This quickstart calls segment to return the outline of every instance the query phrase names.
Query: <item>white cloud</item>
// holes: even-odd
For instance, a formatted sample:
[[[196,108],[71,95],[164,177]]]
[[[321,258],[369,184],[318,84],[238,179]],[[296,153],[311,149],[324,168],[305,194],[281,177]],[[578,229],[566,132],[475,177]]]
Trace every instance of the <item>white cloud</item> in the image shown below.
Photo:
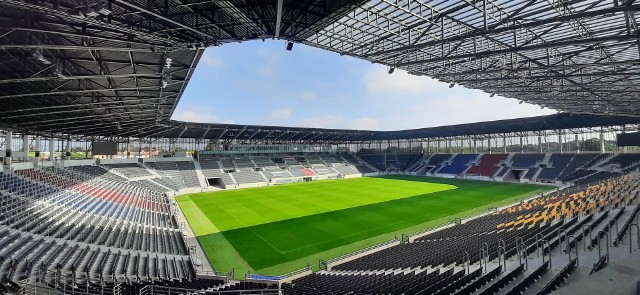
[[[378,120],[370,118],[359,118],[354,120],[353,120],[350,127],[353,129],[366,130],[373,130],[378,129],[379,125],[379,124]]]
[[[201,58],[203,63],[212,67],[216,68],[220,68],[224,67],[224,61],[218,56],[208,53],[211,51],[205,51],[205,52]]]
[[[424,103],[418,103],[407,109],[407,111],[397,114],[385,121],[391,123],[382,127],[386,130],[411,129],[429,127],[450,125],[488,121],[546,115],[556,113],[556,110],[542,109],[538,106],[524,103],[520,105],[517,100],[496,96],[490,99],[488,95],[477,91],[477,94],[463,95],[447,95],[437,98],[425,99]]]
[[[218,117],[212,114],[205,112],[198,113],[193,111],[187,110],[179,111],[173,113],[172,120],[177,120],[189,122],[208,123],[215,123],[219,121]]]
[[[285,120],[291,117],[292,112],[291,109],[287,108],[279,108],[281,109],[276,109],[272,111],[269,117],[270,119],[275,120]]]
[[[388,74],[386,69],[384,67],[375,65],[371,67],[369,71],[366,72],[363,78],[363,81],[368,92],[375,94],[392,93],[396,95],[417,94],[440,89],[447,89],[447,84],[425,76],[417,76],[408,74],[406,71],[396,69],[393,74]]]

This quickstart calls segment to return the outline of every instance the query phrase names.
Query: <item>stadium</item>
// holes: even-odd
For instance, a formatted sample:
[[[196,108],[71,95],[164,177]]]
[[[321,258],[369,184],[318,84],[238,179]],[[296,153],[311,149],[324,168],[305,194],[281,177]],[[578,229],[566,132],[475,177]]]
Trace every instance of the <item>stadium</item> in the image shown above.
[[[494,0],[267,0],[1,0],[0,11],[0,294],[214,294],[638,294],[640,290],[640,83],[640,33],[635,17],[640,8],[633,0],[510,1]],[[553,114],[389,131],[172,120],[196,69],[203,66],[205,50],[267,39],[283,41],[283,53],[307,46],[339,56],[383,65],[389,76],[400,70],[417,79],[436,79],[452,88],[460,87],[557,111]]]

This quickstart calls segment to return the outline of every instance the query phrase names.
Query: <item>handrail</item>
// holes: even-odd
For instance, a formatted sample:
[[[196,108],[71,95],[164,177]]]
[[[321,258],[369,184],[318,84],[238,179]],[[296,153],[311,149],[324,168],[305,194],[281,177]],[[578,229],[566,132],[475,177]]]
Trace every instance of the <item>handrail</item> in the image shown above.
[[[589,241],[591,241],[593,240],[592,235],[592,230],[590,225],[585,224],[583,225],[582,226],[582,231],[583,241],[583,246],[585,253],[587,250],[587,244],[585,228],[586,227],[589,233]],[[577,245],[576,246],[577,248]]]
[[[639,224],[633,224],[633,223],[629,225],[629,249],[631,254],[633,252],[632,243],[632,235],[633,233],[631,229],[633,227],[637,228],[636,229],[637,237],[638,241],[637,242],[637,246],[640,250],[640,227],[637,225]]]
[[[575,249],[576,259],[576,266],[579,266],[579,259],[578,248],[576,245]],[[576,236],[570,235],[567,238],[567,240],[571,239],[575,242],[577,241],[575,237]],[[571,257],[571,249],[567,249],[568,256],[570,261],[572,260]]]
[[[552,268],[552,264],[551,259],[552,261],[551,251],[551,247],[549,241],[545,240],[543,240],[541,241],[543,249],[544,247],[545,242],[547,244],[548,256],[549,268]],[[545,255],[544,250],[542,255],[543,264],[545,261],[544,259]]]
[[[257,274],[252,274],[248,272],[245,275],[245,279],[254,279],[272,281],[280,281],[299,274],[313,270],[311,264],[307,264],[307,266],[303,268],[286,273],[282,275],[274,276],[261,275]]]
[[[618,220],[614,218],[615,219],[609,220],[608,228],[608,232],[610,233],[612,228],[611,226],[613,222],[614,224],[615,222],[616,230],[616,236],[619,233]],[[613,246],[617,247],[617,243],[614,243]],[[612,239],[614,235],[612,234],[610,236]],[[608,236],[608,239],[611,244],[611,241]]]
[[[607,257],[607,261],[609,261],[609,236],[607,232],[603,230],[600,230],[598,233],[598,238],[599,236],[598,243],[598,257],[602,257],[601,252],[601,243],[602,239],[601,236],[604,235],[605,235],[607,239],[606,242],[606,246],[607,254],[606,252]]]
[[[331,263],[345,259],[360,254],[388,245],[395,242],[399,241],[398,237],[394,237],[393,239],[376,244],[356,251],[339,256],[325,261],[327,262],[325,263]]]

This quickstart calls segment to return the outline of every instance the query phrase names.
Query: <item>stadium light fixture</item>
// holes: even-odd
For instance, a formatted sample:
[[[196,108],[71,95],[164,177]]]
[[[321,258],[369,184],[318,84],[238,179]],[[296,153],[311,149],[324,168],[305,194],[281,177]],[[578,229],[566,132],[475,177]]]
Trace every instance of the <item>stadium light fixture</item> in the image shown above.
[[[490,97],[494,97],[495,95],[495,93],[491,93],[490,96]]]
[[[42,52],[42,49],[36,49],[31,55],[43,64],[46,65],[51,65],[52,63],[51,61],[47,60],[44,56]]]
[[[388,74],[392,74],[394,72],[395,68],[394,67],[390,67],[388,70]]]
[[[449,88],[453,88],[455,86],[455,82],[452,82],[449,86]]]
[[[519,104],[522,104],[523,103],[522,99],[520,102],[519,100]]]

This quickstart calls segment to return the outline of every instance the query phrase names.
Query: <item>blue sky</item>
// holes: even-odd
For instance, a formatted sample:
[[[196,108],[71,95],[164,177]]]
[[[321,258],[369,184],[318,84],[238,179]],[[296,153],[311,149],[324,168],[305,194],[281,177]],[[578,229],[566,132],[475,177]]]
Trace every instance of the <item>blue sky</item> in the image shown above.
[[[403,71],[397,70],[389,76],[386,67],[297,43],[291,51],[286,51],[284,41],[268,40],[228,44],[206,50],[172,118],[178,120],[211,123],[226,123],[310,127],[385,130],[408,129],[551,114],[555,111],[496,96],[492,98],[483,92],[456,86],[450,89],[448,85],[427,77],[412,76]]]

